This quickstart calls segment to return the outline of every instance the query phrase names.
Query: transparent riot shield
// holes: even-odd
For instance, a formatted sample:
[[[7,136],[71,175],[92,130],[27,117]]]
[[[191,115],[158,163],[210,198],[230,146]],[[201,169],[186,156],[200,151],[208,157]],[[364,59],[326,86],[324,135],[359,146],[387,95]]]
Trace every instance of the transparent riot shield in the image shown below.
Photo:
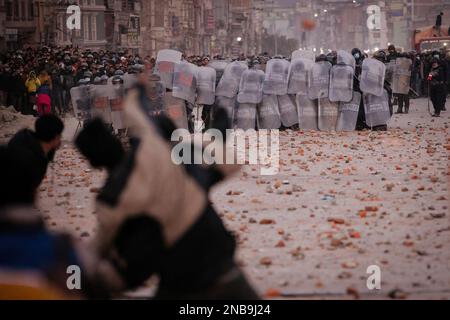
[[[312,100],[322,98],[327,98],[329,95],[330,71],[332,66],[330,62],[326,61],[320,61],[316,62],[312,68],[310,75],[308,91],[308,97]]]
[[[361,95],[358,91],[353,93],[353,98],[351,102],[342,102],[339,104],[338,115],[338,119],[336,129],[336,131],[354,131],[356,127],[358,116],[359,108],[361,101]]]
[[[112,121],[111,110],[109,97],[112,91],[112,85],[94,85],[93,88],[93,112],[94,116],[97,116],[103,119],[104,122],[111,125]]]
[[[313,100],[309,99],[307,95],[296,95],[296,101],[298,113],[299,121],[299,129],[310,131],[308,130],[317,131],[318,129],[318,111],[317,100]]]
[[[387,63],[386,64],[386,68],[385,81],[387,81],[391,86],[392,88],[393,81],[393,77],[395,69],[396,64],[396,60],[393,60]]]
[[[337,64],[340,65],[344,65],[352,67],[354,70],[356,66],[356,61],[352,54],[348,52],[343,50],[338,50],[337,53]]]
[[[164,97],[166,93],[166,90],[163,83],[158,75],[154,74],[149,76],[149,80],[146,86],[146,91],[147,99],[141,102],[140,106],[143,110],[144,114],[146,114],[148,118],[156,117],[160,115],[165,111],[164,104]]]
[[[109,97],[109,101],[111,109],[111,118],[113,126],[115,130],[125,129],[126,127],[124,116],[124,102],[125,90],[123,84],[116,84],[112,86],[111,93]]]
[[[282,95],[287,94],[288,80],[289,68],[290,64],[287,60],[281,59],[272,59],[267,62],[265,77],[263,84],[263,93],[269,95]]]
[[[257,127],[260,129],[277,129],[281,127],[281,120],[279,112],[278,104],[278,100],[276,95],[267,95],[263,95],[262,103],[258,104],[257,111]]]
[[[174,68],[176,63],[181,61],[182,53],[175,50],[167,49],[158,51],[156,62],[155,71],[161,78],[161,80],[164,84],[166,88],[171,89],[173,88],[173,82]]]
[[[174,72],[173,89],[173,96],[187,101],[192,104],[195,104],[196,99],[197,81],[197,77],[198,67],[193,64],[183,61],[175,64]]]
[[[215,98],[216,70],[210,67],[199,67],[197,75],[197,97],[196,102],[200,105],[210,105],[214,104]]]
[[[315,62],[315,55],[313,51],[305,50],[297,50],[293,52],[292,51],[291,59],[292,61],[300,58],[309,60],[310,61]]]
[[[353,95],[353,90],[354,74],[355,70],[350,66],[344,65],[334,65],[331,70],[330,77],[330,81],[329,100],[333,102],[351,102]]]
[[[332,67],[330,74],[330,83],[329,100],[332,102],[351,102],[353,95],[353,85],[355,72],[355,68],[356,62],[354,57],[349,53],[340,49],[337,53],[337,64]]]
[[[283,126],[288,128],[296,124],[298,124],[298,114],[296,104],[289,95],[283,95],[281,96],[277,96],[278,100],[278,104],[280,115],[281,121]]]
[[[208,63],[207,67],[211,67],[211,68],[215,69],[216,73],[216,81],[215,85],[217,88],[217,86],[223,75],[226,67],[229,63],[228,61],[224,60],[212,60]]]
[[[363,94],[366,123],[370,128],[377,126],[383,125],[387,125],[388,121],[390,120],[391,116],[389,108],[389,99],[387,91],[383,90],[382,96],[377,96],[370,94],[365,93]]]
[[[393,75],[392,86],[392,92],[395,94],[408,94],[410,90],[411,73],[412,63],[411,59],[402,57],[395,60],[395,66]]]
[[[167,115],[175,124],[179,128],[188,129],[188,124],[186,106],[186,102],[182,99],[174,97],[171,92],[166,92],[163,98],[164,104],[164,108]]]
[[[360,82],[360,88],[363,93],[371,94],[377,96],[383,96],[383,91],[386,69],[385,65],[381,62],[375,59],[369,58],[363,61]]]
[[[219,82],[219,83],[216,89],[216,96],[220,96],[229,98],[233,98],[237,96],[239,88],[241,77],[244,71],[249,68],[237,61],[235,61],[227,65],[223,75]]]
[[[240,83],[238,96],[237,97],[237,101],[240,103],[257,104],[262,101],[262,85],[264,78],[264,72],[255,69],[251,69],[243,72]]]
[[[125,75],[124,73],[123,79],[125,92],[132,88],[137,82],[138,80],[138,74],[134,74],[126,73]]]
[[[77,87],[73,87],[70,91],[72,103],[74,111],[75,116],[78,120],[82,122],[88,120],[92,117],[93,105],[93,93],[92,87],[94,86],[88,85],[82,85]]]
[[[245,103],[240,103],[235,112],[236,113],[235,120],[235,126],[236,128],[246,130],[251,129],[255,129],[256,123],[257,104]]]
[[[308,59],[303,58],[299,58],[292,61],[289,69],[288,86],[288,94],[297,94],[306,95],[308,90],[310,73],[313,66],[314,66],[314,62]]]
[[[337,123],[338,115],[338,103],[329,101],[329,99],[318,99],[318,127],[320,131],[335,131]]]

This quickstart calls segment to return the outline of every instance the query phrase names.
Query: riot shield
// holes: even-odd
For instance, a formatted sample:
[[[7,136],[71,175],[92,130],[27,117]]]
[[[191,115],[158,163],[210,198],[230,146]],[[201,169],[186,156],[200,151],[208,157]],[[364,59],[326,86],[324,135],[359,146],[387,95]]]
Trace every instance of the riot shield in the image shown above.
[[[83,121],[90,119],[92,114],[93,104],[93,100],[92,85],[81,85],[83,86],[73,87],[70,91],[71,98],[75,116],[78,120]]]
[[[342,50],[338,50],[337,53],[337,64],[340,65],[344,65],[352,67],[354,70],[356,66],[356,61],[354,57],[349,53],[346,51]]]
[[[167,115],[175,124],[179,128],[188,129],[188,125],[186,108],[186,104],[184,100],[179,98],[174,97],[171,92],[166,92],[163,98],[164,104],[164,108]]]
[[[382,96],[376,96],[371,94],[363,93],[365,115],[366,123],[369,127],[373,127],[382,125],[386,125],[391,117],[388,100],[389,100],[388,94],[386,90],[383,90]]]
[[[173,85],[173,96],[187,101],[192,104],[195,104],[196,97],[197,83],[197,77],[198,67],[193,64],[183,61],[175,64],[174,72]]]
[[[264,94],[271,95],[282,95],[287,94],[288,78],[289,69],[290,63],[283,59],[272,59],[267,62],[265,77],[263,84],[263,90]]]
[[[257,104],[262,101],[262,85],[264,78],[264,72],[255,69],[251,69],[243,72],[240,83],[238,96],[237,97],[237,101],[240,103]]]
[[[159,75],[151,74],[149,78],[146,88],[147,100],[141,103],[141,107],[148,118],[159,116],[160,114],[164,112],[164,98],[166,91],[165,87],[160,78]]]
[[[393,60],[387,63],[386,64],[386,68],[385,81],[387,81],[391,86],[392,87],[394,71],[395,71],[396,61],[397,60]]]
[[[125,91],[123,84],[117,84],[113,85],[112,84],[111,93],[109,97],[109,102],[111,110],[111,119],[113,126],[113,128],[117,130],[126,128],[126,125],[124,119],[123,105],[124,101]]]
[[[395,66],[393,75],[392,86],[392,92],[395,94],[408,94],[410,89],[411,71],[412,63],[411,59],[402,57],[395,60]]]
[[[338,115],[338,119],[336,129],[336,131],[354,131],[356,127],[359,109],[361,101],[361,93],[357,92],[353,92],[353,98],[351,102],[342,102],[339,104]]]
[[[256,104],[246,103],[240,103],[235,112],[236,113],[235,120],[235,124],[236,128],[246,130],[251,129],[255,129],[256,121],[256,116],[257,106]]]
[[[248,69],[248,68],[238,61],[235,61],[227,65],[223,75],[219,82],[219,83],[216,89],[216,96],[220,96],[229,98],[233,98],[237,95],[239,88],[241,77],[243,72]]]
[[[315,63],[311,70],[310,75],[308,91],[308,95],[309,99],[313,100],[321,98],[327,98],[329,95],[330,71],[332,66],[330,62],[326,61],[320,61]]]
[[[211,67],[211,68],[215,69],[216,73],[216,81],[215,86],[217,87],[218,84],[224,73],[224,71],[227,65],[228,65],[228,61],[224,60],[212,60],[208,63],[207,67]]]
[[[335,65],[331,68],[330,79],[329,100],[333,102],[349,102],[352,100],[353,92],[354,72],[356,71],[350,66],[346,65]]]
[[[137,83],[138,79],[138,74],[133,74],[127,73],[123,76],[124,86],[125,92],[131,88]]]
[[[288,89],[287,94],[297,94],[306,95],[308,89],[309,79],[311,70],[314,64],[314,62],[308,59],[303,58],[299,58],[292,61],[289,70],[289,74]]]
[[[289,95],[283,95],[281,96],[277,96],[278,100],[278,104],[280,115],[281,121],[284,127],[290,127],[296,124],[298,124],[298,117],[297,108],[295,102],[294,103]]]
[[[224,109],[225,109],[228,115],[230,121],[231,127],[231,129],[234,125],[236,110],[238,108],[237,103],[237,97],[230,98],[221,96],[216,96],[216,98],[215,105]]]
[[[109,124],[112,123],[111,111],[109,97],[111,93],[112,86],[108,85],[94,85],[93,88],[93,112],[94,116],[98,116],[104,120],[104,122]]]
[[[281,127],[281,121],[278,106],[278,100],[276,95],[268,95],[264,94],[263,96],[262,103],[258,104],[257,109],[257,127],[260,129],[277,129]]]
[[[307,95],[296,95],[296,101],[298,113],[299,121],[299,128],[303,130],[313,130],[318,131],[318,113],[317,100],[313,100],[309,99]]]
[[[216,71],[210,67],[199,67],[197,75],[197,104],[202,105],[210,105],[214,104],[215,98]]]
[[[381,62],[375,59],[369,58],[363,61],[360,82],[360,88],[363,93],[371,94],[377,96],[383,96],[383,91],[386,69],[385,65]]]
[[[298,59],[306,59],[310,61],[315,62],[315,55],[313,51],[305,50],[297,50],[293,52],[292,51],[291,60],[292,61]]]
[[[182,57],[182,53],[175,50],[167,49],[163,49],[158,52],[156,61],[155,72],[160,76],[162,81],[166,88],[171,89],[173,88],[173,79],[175,63],[180,62]]]
[[[318,127],[320,131],[335,131],[337,123],[338,115],[338,103],[329,101],[329,99],[318,99]]]

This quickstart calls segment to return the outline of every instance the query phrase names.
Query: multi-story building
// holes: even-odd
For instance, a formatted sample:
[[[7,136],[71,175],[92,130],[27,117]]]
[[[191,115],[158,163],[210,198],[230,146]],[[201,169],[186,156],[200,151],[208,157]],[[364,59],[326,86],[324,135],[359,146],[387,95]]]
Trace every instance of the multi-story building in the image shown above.
[[[215,21],[213,0],[169,0],[165,1],[157,0],[148,0],[142,2],[141,18],[142,22],[141,27],[142,41],[141,54],[155,56],[160,49],[171,48],[177,49],[183,52],[187,55],[198,54],[210,54],[217,38],[214,33],[215,27]]]
[[[15,49],[27,44],[35,45],[44,42],[44,35],[41,28],[37,28],[36,26],[43,27],[42,22],[40,19],[42,7],[38,1],[30,0],[26,1],[12,0],[3,0],[1,6],[3,9],[4,20],[2,20],[2,27],[4,31],[1,33],[4,38],[4,47],[11,49]]]
[[[5,27],[6,17],[6,11],[5,2],[4,0],[0,0],[0,51],[2,51],[6,50],[6,31]]]
[[[80,6],[81,12],[81,30],[69,30],[66,25],[66,22],[69,16],[67,13],[67,6],[75,1],[59,1],[55,3],[55,1],[45,1],[52,3],[54,11],[54,22],[53,19],[49,19],[49,24],[56,27],[56,38],[53,42],[58,45],[72,45],[95,50],[104,49],[107,47],[106,32],[106,28],[111,28],[114,26],[105,24],[105,16],[106,8],[104,0],[78,0],[76,3]]]
[[[111,50],[126,49],[138,53],[142,43],[141,34],[141,19],[140,21],[141,4],[141,0],[106,0],[105,23],[106,26],[105,31],[105,36],[107,43],[106,48]]]
[[[0,19],[1,28],[3,28],[4,32],[0,32],[1,36],[5,35],[3,41],[0,38],[0,45],[12,49],[28,45],[32,46],[43,45],[71,45],[94,49],[105,49],[111,44],[115,44],[112,38],[107,40],[106,36],[108,32],[112,32],[111,38],[116,36],[114,25],[114,19],[112,25],[105,19],[108,6],[111,1],[97,0],[16,0],[0,0],[0,17],[4,14],[4,19]],[[79,5],[81,10],[81,25],[79,30],[69,30],[66,23],[70,14],[67,13],[68,6],[73,4]],[[129,34],[139,35],[140,28],[138,22],[136,26]],[[136,40],[133,44],[127,37],[127,42],[124,46],[131,47],[140,45]],[[130,11],[126,11],[127,15],[129,21]],[[130,31],[130,25],[128,21],[127,26]],[[123,11],[121,8],[115,11]]]

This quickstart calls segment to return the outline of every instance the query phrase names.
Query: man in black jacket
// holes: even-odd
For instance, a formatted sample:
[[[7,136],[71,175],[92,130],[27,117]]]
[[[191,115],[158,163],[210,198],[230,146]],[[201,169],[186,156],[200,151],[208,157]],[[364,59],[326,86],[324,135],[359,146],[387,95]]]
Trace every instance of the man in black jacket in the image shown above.
[[[446,76],[443,68],[438,58],[433,58],[431,65],[431,69],[430,73],[428,77],[428,81],[430,82],[430,98],[433,104],[435,112],[433,116],[435,117],[439,117],[441,111],[445,108],[446,98],[446,93],[445,82]]]
[[[15,134],[8,144],[8,148],[19,154],[28,162],[28,166],[33,170],[33,186],[39,186],[44,178],[47,170],[48,163],[53,160],[56,150],[60,147],[61,141],[61,137],[64,126],[63,122],[56,115],[48,114],[37,119],[35,123],[35,131],[24,129]]]

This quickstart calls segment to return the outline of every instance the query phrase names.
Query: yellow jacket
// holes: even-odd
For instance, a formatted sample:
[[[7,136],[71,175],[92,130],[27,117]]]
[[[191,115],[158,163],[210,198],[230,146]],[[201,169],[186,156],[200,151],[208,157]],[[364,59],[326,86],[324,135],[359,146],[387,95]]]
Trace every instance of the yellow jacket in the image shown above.
[[[27,87],[27,92],[30,93],[37,92],[37,89],[40,87],[41,83],[38,78],[28,78],[25,83],[26,89]]]

